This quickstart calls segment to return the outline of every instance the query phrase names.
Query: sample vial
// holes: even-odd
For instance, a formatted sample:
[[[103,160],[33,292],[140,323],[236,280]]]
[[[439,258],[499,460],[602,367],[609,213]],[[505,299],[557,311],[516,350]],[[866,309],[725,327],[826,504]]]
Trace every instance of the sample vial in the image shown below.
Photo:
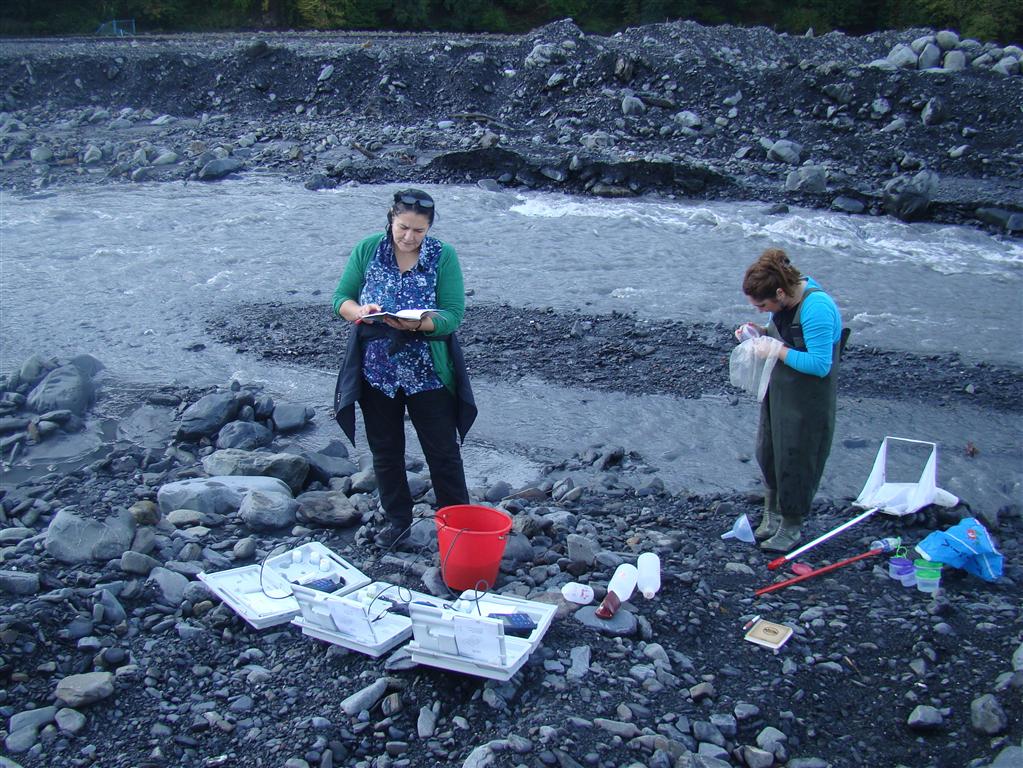
[[[617,568],[609,582],[607,595],[595,612],[596,616],[603,619],[608,619],[612,618],[622,603],[628,600],[635,589],[638,577],[637,567],[627,563],[623,563]]]
[[[637,568],[638,572],[637,587],[647,600],[653,598],[659,589],[661,584],[659,557],[654,553],[648,552],[640,555],[637,560]]]
[[[590,586],[575,582],[568,582],[561,589],[562,594],[565,599],[571,602],[585,605],[591,603],[594,597],[594,591]]]

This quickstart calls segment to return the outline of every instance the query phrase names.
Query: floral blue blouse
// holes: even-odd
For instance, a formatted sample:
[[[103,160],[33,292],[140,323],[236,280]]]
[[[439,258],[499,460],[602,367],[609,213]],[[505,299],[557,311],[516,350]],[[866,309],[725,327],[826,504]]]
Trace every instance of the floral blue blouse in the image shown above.
[[[442,242],[427,235],[421,245],[419,261],[417,265],[403,274],[398,267],[390,239],[386,237],[382,238],[376,252],[367,266],[359,300],[361,304],[376,303],[386,311],[436,307],[437,270],[442,250]],[[363,375],[370,385],[393,398],[400,387],[409,395],[441,388],[443,384],[436,374],[428,343],[420,338],[413,340],[392,356],[388,354],[389,339],[371,339],[365,344],[363,354]]]

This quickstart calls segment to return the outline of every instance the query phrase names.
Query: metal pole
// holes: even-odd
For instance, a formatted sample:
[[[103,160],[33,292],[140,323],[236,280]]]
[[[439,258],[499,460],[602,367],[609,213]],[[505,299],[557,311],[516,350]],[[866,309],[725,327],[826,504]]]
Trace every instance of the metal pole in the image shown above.
[[[872,507],[856,517],[844,523],[831,531],[826,533],[814,540],[791,552],[768,563],[767,568],[770,570],[774,570],[807,551],[867,518],[879,510],[879,507]]]

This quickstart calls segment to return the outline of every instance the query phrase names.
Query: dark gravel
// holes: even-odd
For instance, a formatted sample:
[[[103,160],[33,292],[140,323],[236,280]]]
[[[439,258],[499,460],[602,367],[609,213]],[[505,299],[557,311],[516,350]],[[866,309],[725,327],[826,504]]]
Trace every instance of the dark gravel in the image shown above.
[[[623,313],[597,316],[485,304],[469,304],[459,336],[472,374],[513,380],[529,374],[554,383],[635,394],[663,394],[681,397],[739,393],[728,383],[728,357],[735,344],[731,329],[715,324],[682,325],[672,322],[648,322]],[[843,360],[839,391],[846,396],[876,397],[943,405],[966,403],[1007,413],[1023,410],[1023,372],[1016,369],[963,361],[954,356],[924,355],[858,346],[852,339]],[[350,325],[332,316],[328,305],[274,304],[235,307],[219,313],[207,322],[208,333],[244,353],[330,370],[338,368]]]

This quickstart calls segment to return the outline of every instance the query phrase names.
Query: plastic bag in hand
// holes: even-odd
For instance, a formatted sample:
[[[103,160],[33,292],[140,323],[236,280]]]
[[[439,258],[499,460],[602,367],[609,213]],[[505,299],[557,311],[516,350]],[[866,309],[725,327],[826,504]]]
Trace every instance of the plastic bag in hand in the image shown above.
[[[762,357],[758,354],[756,344],[765,340],[777,342],[780,348],[780,342],[770,337],[761,337],[744,341],[735,347],[730,357],[729,366],[730,381],[732,385],[743,390],[756,397],[758,401],[762,401],[767,391],[772,371],[777,361],[777,351],[772,355]]]
[[[755,353],[760,357],[766,359],[777,359],[784,344],[778,339],[768,336],[761,336],[753,340]]]

